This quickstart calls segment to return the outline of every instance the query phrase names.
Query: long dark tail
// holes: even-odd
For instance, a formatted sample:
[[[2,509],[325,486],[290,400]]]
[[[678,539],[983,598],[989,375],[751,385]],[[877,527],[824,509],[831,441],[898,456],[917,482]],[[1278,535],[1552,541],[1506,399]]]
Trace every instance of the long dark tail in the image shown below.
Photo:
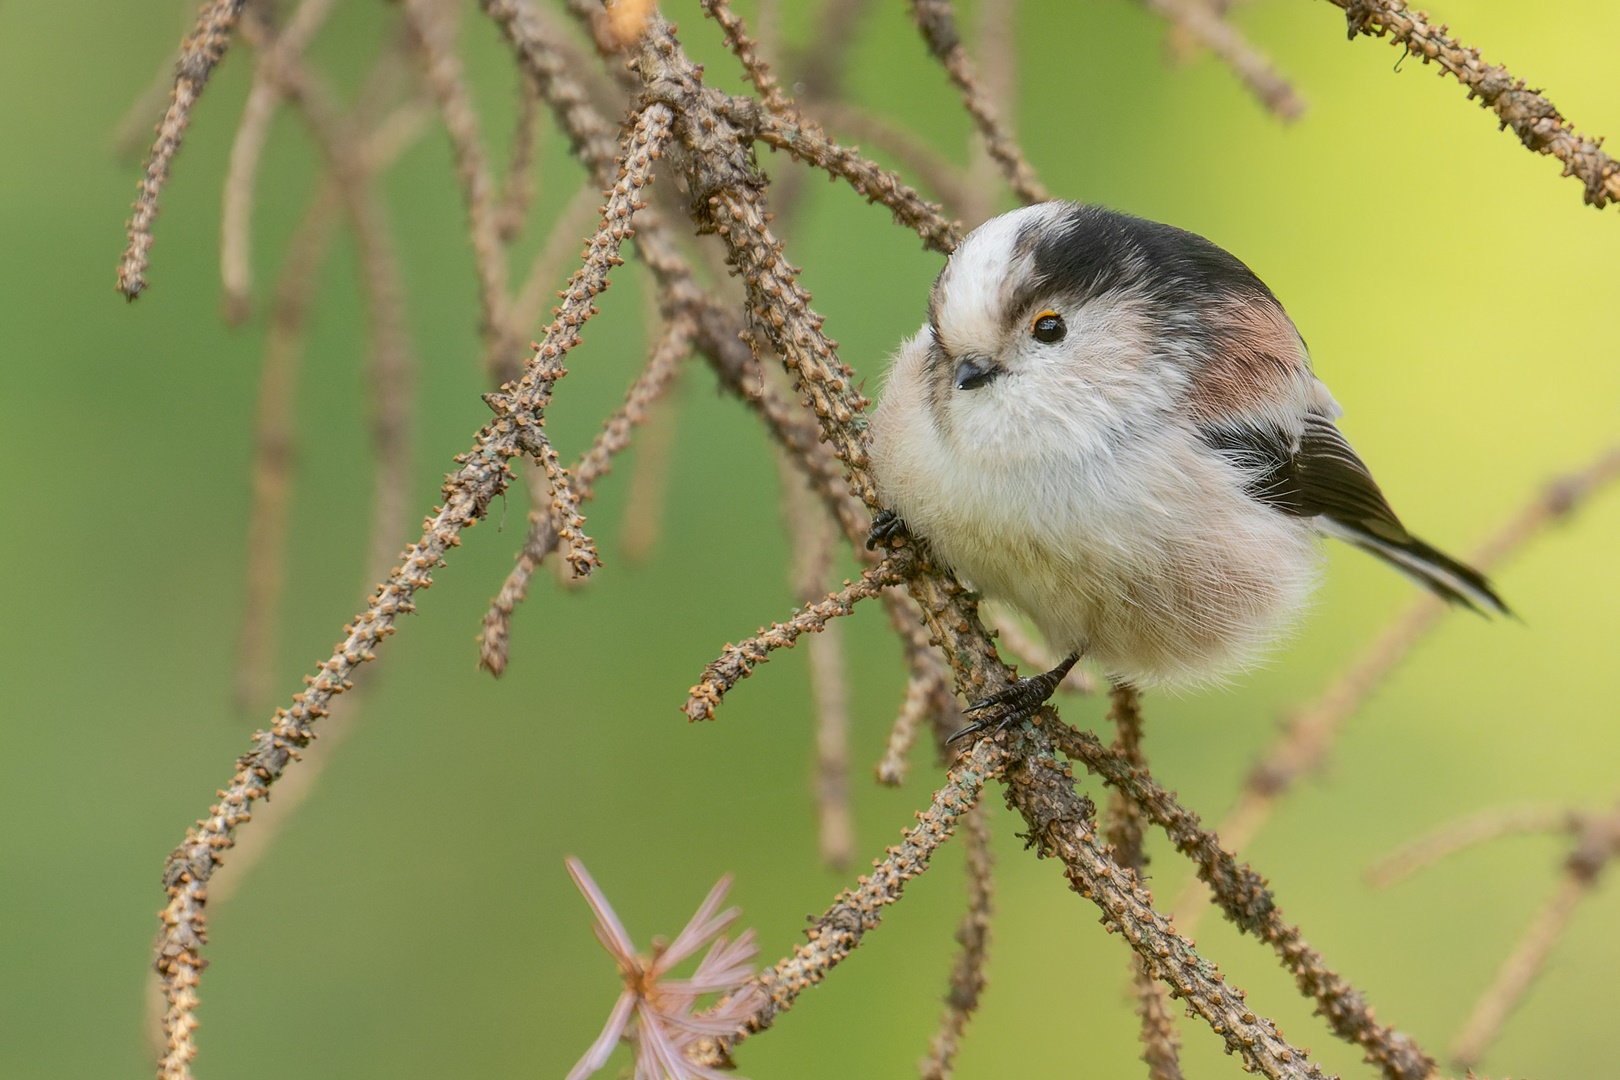
[[[1395,541],[1379,537],[1357,526],[1324,516],[1319,519],[1326,531],[1384,560],[1401,572],[1449,602],[1466,606],[1482,614],[1493,612],[1505,615],[1512,614],[1484,575],[1409,534],[1403,540]]]

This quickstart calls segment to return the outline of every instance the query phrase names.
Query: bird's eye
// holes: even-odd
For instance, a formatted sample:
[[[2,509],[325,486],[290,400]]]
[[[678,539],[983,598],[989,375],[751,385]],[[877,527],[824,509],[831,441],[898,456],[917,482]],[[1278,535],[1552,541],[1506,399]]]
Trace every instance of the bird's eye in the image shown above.
[[[1031,324],[1031,334],[1038,341],[1045,343],[1054,343],[1062,340],[1066,334],[1066,325],[1062,317],[1054,311],[1046,310],[1035,317]]]

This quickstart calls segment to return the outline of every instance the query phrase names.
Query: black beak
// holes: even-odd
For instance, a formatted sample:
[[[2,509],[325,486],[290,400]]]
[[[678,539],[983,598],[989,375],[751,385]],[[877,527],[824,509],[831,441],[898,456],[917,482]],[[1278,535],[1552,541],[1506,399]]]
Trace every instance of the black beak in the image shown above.
[[[972,390],[984,386],[1003,373],[990,357],[976,355],[969,355],[959,361],[955,374],[956,390]]]

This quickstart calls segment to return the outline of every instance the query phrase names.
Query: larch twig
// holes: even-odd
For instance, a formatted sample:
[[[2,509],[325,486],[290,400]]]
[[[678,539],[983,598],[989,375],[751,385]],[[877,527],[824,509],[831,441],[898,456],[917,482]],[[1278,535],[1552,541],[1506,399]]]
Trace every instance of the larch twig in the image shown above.
[[[993,863],[988,822],[983,804],[979,802],[962,819],[968,904],[956,934],[959,950],[954,964],[939,1029],[932,1039],[928,1056],[920,1063],[919,1072],[923,1080],[947,1080],[954,1075],[955,1060],[961,1039],[987,985],[985,966],[987,962],[993,901]]]
[[[1250,773],[1236,804],[1215,830],[1231,850],[1246,849],[1277,806],[1279,799],[1303,778],[1319,768],[1346,721],[1373,695],[1450,609],[1444,602],[1425,592],[1415,598],[1314,701],[1298,711]],[[1550,526],[1573,515],[1589,497],[1620,480],[1620,446],[1606,448],[1583,468],[1545,485],[1530,501],[1479,546],[1468,561],[1482,571],[1491,571]],[[1195,885],[1190,884],[1175,904],[1176,923],[1190,933],[1205,908]]]
[[[128,243],[118,269],[118,289],[131,301],[146,287],[145,273],[153,240],[152,227],[158,211],[158,200],[190,120],[190,113],[214,69],[224,55],[245,0],[206,0],[199,12],[195,28],[182,44],[169,105],[162,119],[148,159],[128,228]]]
[[[1198,42],[1229,67],[1261,105],[1285,121],[1295,121],[1304,114],[1305,104],[1290,82],[1277,71],[1272,61],[1223,17],[1221,12],[1208,0],[1144,0],[1146,6],[1181,31],[1185,37]]]
[[[1529,151],[1554,157],[1563,164],[1563,175],[1577,177],[1583,184],[1585,202],[1599,209],[1620,198],[1620,164],[1601,149],[1603,140],[1579,134],[1550,100],[1500,65],[1486,64],[1479,51],[1450,36],[1446,26],[1432,26],[1426,13],[1409,9],[1404,0],[1328,0],[1345,11],[1349,39],[1361,34],[1382,37],[1427,64],[1434,63],[1466,88],[1470,99],[1478,99],[1482,107],[1492,110],[1503,129],[1511,129]]]
[[[947,0],[911,0],[912,15],[930,50],[961,94],[963,103],[984,140],[990,154],[1000,167],[1006,181],[1021,201],[1031,203],[1047,201],[1050,195],[1028,162],[1008,126],[987,98],[959,36],[952,4]]]
[[[597,482],[610,470],[614,457],[630,443],[633,429],[643,421],[649,408],[661,398],[680,371],[680,365],[690,351],[694,329],[690,319],[679,317],[668,325],[653,347],[650,358],[626,394],[622,405],[606,420],[594,441],[572,470],[573,484],[583,500],[594,497]],[[530,508],[528,533],[515,565],[485,616],[479,639],[479,665],[499,677],[507,667],[511,615],[525,597],[534,571],[549,554],[558,549],[561,538],[552,506],[542,501]]]
[[[1506,836],[1563,832],[1578,833],[1585,827],[1589,815],[1571,809],[1551,806],[1513,806],[1490,808],[1444,826],[1405,845],[1368,868],[1366,878],[1372,888],[1383,889],[1450,856]]]
[[[169,858],[163,878],[169,899],[161,917],[156,966],[164,985],[166,1050],[159,1067],[165,1080],[188,1078],[195,1047],[197,988],[203,965],[200,951],[206,940],[205,913],[208,882],[240,826],[251,819],[252,808],[315,735],[314,726],[327,713],[334,698],[351,687],[349,677],[395,629],[400,615],[414,611],[414,593],[431,584],[432,573],[467,528],[476,523],[512,477],[508,461],[523,451],[521,431],[540,425],[565,353],[577,342],[579,330],[595,310],[592,300],[606,285],[651,172],[653,159],[668,137],[672,116],[662,105],[644,109],[626,145],[624,172],[609,198],[601,227],[521,382],[499,400],[500,418],[480,430],[473,450],[460,456],[444,487],[445,503],[425,523],[421,538],[406,548],[397,566],[357,618],[345,630],[345,637],[288,709],[278,709],[272,728],[255,736],[253,748],[238,760],[236,772],[207,816],[198,822]]]
[[[252,213],[255,202],[257,175],[272,121],[281,98],[281,85],[274,69],[282,56],[291,59],[300,56],[332,12],[337,0],[302,0],[290,19],[274,35],[270,46],[276,53],[275,57],[257,57],[254,76],[240,117],[230,153],[222,199],[220,259],[225,320],[236,324],[246,319],[251,309],[252,277]]]
[[[785,622],[778,622],[737,644],[728,644],[719,657],[708,665],[698,683],[692,687],[683,710],[691,721],[710,720],[727,692],[779,649],[792,647],[803,634],[819,632],[833,619],[850,614],[859,601],[876,596],[882,590],[904,580],[907,562],[902,558],[887,560],[867,569],[860,578],[819,601],[800,608]]]
[[[1179,1064],[1179,1039],[1163,985],[1154,979],[1139,955],[1132,954],[1132,983],[1140,1021],[1140,1039],[1150,1080],[1183,1080]],[[1116,862],[1133,873],[1145,895],[1151,897],[1146,874],[1147,858],[1143,849],[1145,813],[1131,798],[1116,790],[1110,802],[1107,835]],[[1112,705],[1109,716],[1115,731],[1114,750],[1135,768],[1146,769],[1140,694],[1129,684],[1116,684],[1111,687]]]

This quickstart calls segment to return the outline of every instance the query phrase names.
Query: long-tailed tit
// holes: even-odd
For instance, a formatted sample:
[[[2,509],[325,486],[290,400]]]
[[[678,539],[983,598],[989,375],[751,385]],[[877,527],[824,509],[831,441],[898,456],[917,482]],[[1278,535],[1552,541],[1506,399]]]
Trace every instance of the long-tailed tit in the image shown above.
[[[1032,713],[1082,654],[1129,684],[1195,685],[1243,670],[1294,621],[1319,575],[1319,534],[1334,535],[1378,556],[1446,599],[1481,610],[1507,611],[1484,576],[1409,534],[1334,422],[1342,410],[1313,373],[1303,340],[1269,288],[1236,257],[1194,233],[1091,206],[1054,201],[1010,212],[985,223],[962,242],[932,287],[926,326],[901,346],[871,421],[873,477],[888,508],[873,528],[876,541],[904,527],[975,588],[1020,607],[1067,658],[1053,671],[1024,680],[970,708],[997,707],[998,727]]]

